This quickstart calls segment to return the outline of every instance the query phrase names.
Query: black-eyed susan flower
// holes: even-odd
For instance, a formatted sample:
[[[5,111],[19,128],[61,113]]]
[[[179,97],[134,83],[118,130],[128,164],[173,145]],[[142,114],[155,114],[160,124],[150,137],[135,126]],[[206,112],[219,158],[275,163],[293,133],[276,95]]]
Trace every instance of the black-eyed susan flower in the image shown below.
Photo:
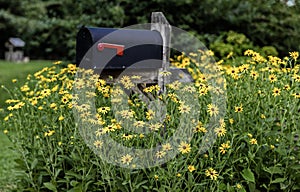
[[[9,104],[12,103],[17,103],[21,101],[19,100],[12,99],[8,99],[4,102]]]
[[[57,61],[53,62],[54,65],[58,65],[62,63],[62,61]]]
[[[289,52],[290,56],[295,60],[297,60],[297,59],[299,56],[299,52],[294,52],[296,51],[292,52]]]
[[[137,75],[133,75],[132,77],[131,75],[131,79],[141,79],[141,76]]]
[[[182,154],[185,154],[190,152],[191,151],[191,147],[190,144],[183,141],[182,141],[179,146],[178,149]]]
[[[98,136],[104,135],[107,131],[106,130],[106,129],[99,128],[96,132],[95,130],[95,135]]]
[[[208,168],[205,172],[205,174],[208,178],[209,176],[211,180],[217,180],[217,179],[219,175],[217,171],[212,168]]]
[[[236,113],[240,113],[243,112],[243,108],[241,104],[240,106],[235,106],[235,111]]]
[[[132,162],[133,158],[131,155],[127,154],[121,157],[121,161],[123,164],[127,164],[128,165]]]
[[[300,98],[300,93],[298,91],[297,93],[293,93],[292,96],[295,98]]]
[[[250,65],[248,64],[243,64],[243,65],[239,67],[239,69],[241,72],[245,72],[249,69]]]
[[[239,69],[240,68],[235,67],[231,67],[226,70],[227,74],[232,75],[230,76],[234,76],[238,75]]]
[[[59,121],[63,121],[64,119],[64,118],[61,114],[58,119]]]
[[[189,165],[188,167],[188,171],[191,172],[195,171],[196,169],[193,165]]]
[[[207,111],[210,115],[211,116],[215,116],[219,114],[219,110],[218,107],[213,104],[208,104],[207,107],[208,107]]]
[[[155,115],[155,112],[152,110],[148,110],[146,113],[146,119],[149,120],[153,119]]]
[[[122,135],[122,139],[127,140],[129,140],[133,138],[133,135],[125,133]]]
[[[61,98],[61,102],[64,104],[68,103],[70,98],[69,95],[65,95]]]
[[[208,89],[204,87],[203,87],[199,89],[199,92],[200,96],[203,96],[207,94],[208,93]]]
[[[286,91],[290,90],[290,85],[286,84],[285,86],[284,84],[284,90],[288,90]]]
[[[271,95],[275,96],[275,97],[280,95],[281,91],[279,88],[276,87],[272,90],[273,94]]]
[[[277,76],[274,74],[270,74],[269,77],[268,77],[270,82],[272,83],[277,81]]]
[[[68,64],[67,67],[67,72],[71,74],[75,74],[77,69],[76,65],[72,64]]]
[[[121,77],[120,82],[121,83],[124,85],[131,83],[132,83],[132,82],[129,76],[128,76],[125,75]]]
[[[144,134],[140,133],[139,138],[142,139],[145,137]]]
[[[253,70],[250,72],[250,77],[251,77],[256,80],[259,76],[258,72],[257,72]]]
[[[219,121],[220,127],[221,127],[225,128],[226,126],[226,124],[224,118],[220,118]]]
[[[103,144],[103,142],[99,140],[97,140],[93,143],[96,148],[101,148]]]
[[[120,113],[122,117],[123,118],[128,119],[133,118],[133,117],[135,113],[134,111],[130,110],[124,110],[117,112]]]
[[[162,145],[162,149],[165,151],[169,151],[172,150],[172,147],[170,143],[167,143]]]
[[[194,129],[193,131],[195,132],[199,132],[206,133],[207,131],[207,130],[204,126],[203,128],[202,122],[200,125],[198,122],[198,124]]]
[[[49,131],[44,133],[45,138],[47,135],[48,137],[52,136],[55,132],[54,130],[49,130]]]
[[[222,127],[218,127],[220,128],[215,128],[214,133],[215,131],[215,133],[218,137],[225,136],[225,135],[227,132],[226,128]]]
[[[106,114],[110,111],[110,107],[99,107],[97,110],[98,113],[102,114]]]
[[[177,80],[173,82],[169,84],[168,83],[168,87],[171,89],[176,90],[180,89],[182,83]]]
[[[245,51],[244,54],[246,56],[250,56],[255,52],[253,50],[249,50],[249,49]]]
[[[163,158],[166,154],[167,153],[163,150],[161,151],[157,151],[155,155],[157,159],[158,158]]]
[[[159,179],[159,176],[158,175],[154,175],[154,179],[157,180]]]
[[[104,128],[106,131],[107,132],[113,132],[117,129],[116,128],[114,124],[111,124],[109,125]]]
[[[186,57],[182,59],[182,63],[183,67],[184,68],[190,64],[190,59],[187,57]]]
[[[294,74],[292,77],[296,82],[300,82],[300,75]]]
[[[225,57],[228,59],[233,56],[233,52],[232,51]]]
[[[55,103],[51,103],[50,106],[51,109],[56,110],[57,110],[57,104]]]
[[[211,50],[207,50],[207,52],[206,50],[204,54],[208,56],[214,56],[214,52]]]
[[[219,148],[220,153],[224,154],[228,151],[226,150],[230,148],[230,143],[228,140],[226,143],[222,143],[220,147]]]
[[[251,138],[253,139],[250,139],[249,143],[250,141],[250,144],[254,145],[257,144],[257,140],[255,138]]]
[[[266,59],[258,53],[256,52],[254,52],[252,56],[252,59],[257,62],[260,63],[262,63],[266,61]]]
[[[146,123],[143,121],[135,121],[133,125],[138,128],[144,127]]]
[[[170,71],[164,70],[165,71],[161,71],[159,74],[162,76],[170,76],[172,73]]]
[[[194,93],[196,90],[194,86],[185,86],[183,89],[184,92]]]
[[[187,105],[183,104],[185,103],[180,103],[182,104],[179,106],[179,112],[182,113],[189,113],[191,108]]]
[[[152,131],[158,131],[163,125],[160,123],[154,123],[156,124],[152,123],[149,125],[149,129]]]
[[[200,74],[198,78],[200,81],[200,82],[205,83],[207,80],[207,75],[205,74]]]
[[[212,89],[213,93],[214,93],[218,95],[225,93],[224,92],[224,90],[220,87],[213,87]]]
[[[47,97],[51,95],[51,90],[49,89],[45,89],[41,91],[40,94],[41,99],[42,98]]]

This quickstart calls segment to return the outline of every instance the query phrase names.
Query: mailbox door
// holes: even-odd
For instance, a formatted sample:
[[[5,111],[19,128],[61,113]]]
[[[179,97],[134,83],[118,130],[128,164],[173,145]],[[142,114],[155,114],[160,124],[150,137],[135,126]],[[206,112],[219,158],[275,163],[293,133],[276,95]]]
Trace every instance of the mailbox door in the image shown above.
[[[128,67],[142,69],[157,69],[162,67],[162,38],[158,31],[144,30],[122,29],[100,28],[91,28],[83,27],[79,32],[77,36],[76,61],[78,66],[82,59],[89,61],[92,68],[99,69],[105,69],[118,70],[128,68]],[[92,48],[87,55],[86,54],[90,48]],[[151,62],[147,62],[147,60],[151,60]],[[139,63],[136,65],[132,64]]]

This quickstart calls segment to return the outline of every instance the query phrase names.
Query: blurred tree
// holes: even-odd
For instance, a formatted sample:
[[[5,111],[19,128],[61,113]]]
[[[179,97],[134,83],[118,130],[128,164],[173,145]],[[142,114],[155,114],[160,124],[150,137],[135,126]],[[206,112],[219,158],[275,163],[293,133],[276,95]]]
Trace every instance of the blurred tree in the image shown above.
[[[67,59],[73,60],[75,53],[75,40],[78,29],[81,25],[95,26],[100,27],[122,27],[134,24],[150,22],[151,11],[163,11],[171,25],[200,34],[207,45],[216,40],[216,36],[211,34],[219,35],[231,30],[242,33],[256,45],[262,46],[269,45],[276,47],[280,54],[285,54],[289,51],[294,50],[300,50],[300,13],[300,0],[295,0],[295,6],[289,6],[281,0],[258,1],[252,0],[238,1],[240,0],[171,0],[167,1],[161,0],[142,1],[138,0],[30,0],[14,1],[0,0],[0,53],[3,53],[4,46],[3,45],[9,36],[18,36],[25,40],[27,44],[27,51],[32,58]]]
[[[85,25],[109,27],[122,26],[123,22],[122,18],[124,17],[123,9],[115,2],[111,1],[96,0],[86,0],[82,1],[70,0],[59,1],[51,0],[25,0],[18,2],[12,1],[0,0],[1,9],[0,10],[0,33],[6,35],[0,37],[1,45],[2,46],[9,36],[18,36],[25,40],[27,44],[27,51],[32,58],[65,59],[73,60],[75,53],[75,40],[78,29],[81,25]]]

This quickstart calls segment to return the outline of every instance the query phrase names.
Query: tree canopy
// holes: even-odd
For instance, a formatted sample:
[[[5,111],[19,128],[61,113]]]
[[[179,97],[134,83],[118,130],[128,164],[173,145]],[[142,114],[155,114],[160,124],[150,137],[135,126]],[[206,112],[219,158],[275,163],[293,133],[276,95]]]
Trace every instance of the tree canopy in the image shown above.
[[[30,0],[14,1],[0,0],[0,52],[2,58],[4,51],[4,43],[9,37],[16,36],[21,37],[27,44],[25,53],[34,58],[59,59],[65,59],[74,60],[75,52],[75,38],[79,27],[83,25],[101,27],[112,27],[116,28],[123,27],[134,24],[150,22],[151,11],[161,11],[165,14],[171,25],[194,32],[201,35],[208,34],[220,34],[223,32],[231,30],[245,34],[254,44],[262,46],[269,45],[275,46],[280,53],[284,53],[294,50],[300,50],[300,0],[296,1],[295,6],[288,6],[280,0],[259,1],[251,0],[240,1],[236,0],[170,0],[168,1],[158,0],[147,1],[129,0]]]

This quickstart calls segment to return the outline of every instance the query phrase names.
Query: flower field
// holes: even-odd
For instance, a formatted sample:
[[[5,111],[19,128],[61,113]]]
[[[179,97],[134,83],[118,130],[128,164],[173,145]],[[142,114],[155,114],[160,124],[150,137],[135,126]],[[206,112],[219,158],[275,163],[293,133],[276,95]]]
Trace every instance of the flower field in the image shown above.
[[[194,80],[193,86],[175,81],[166,86],[166,94],[158,94],[160,87],[156,85],[144,87],[143,93],[166,107],[162,110],[152,107],[140,98],[138,94],[127,96],[126,91],[135,87],[139,76],[124,76],[120,78],[119,83],[113,86],[91,71],[78,68],[71,63],[63,67],[62,62],[55,62],[52,67],[47,67],[36,73],[28,75],[25,84],[12,90],[5,90],[11,93],[11,98],[5,101],[8,105],[4,119],[3,131],[13,143],[16,151],[20,155],[16,161],[18,169],[23,171],[16,179],[17,188],[23,191],[295,191],[300,190],[300,115],[300,66],[298,62],[299,52],[290,52],[288,57],[280,58],[273,56],[265,57],[251,50],[247,50],[242,58],[234,58],[230,53],[225,60],[216,61],[216,68],[212,69],[221,79],[199,70],[198,58],[214,54],[210,52],[204,54],[200,52],[180,55],[172,59],[172,66],[187,68]],[[106,141],[109,137],[116,143],[129,148],[152,148],[158,145],[147,164],[154,162],[158,165],[141,168],[146,162],[140,160],[145,154],[136,157],[125,150],[111,150],[115,145]],[[168,142],[168,138],[177,134],[178,138],[175,142]],[[162,76],[170,76],[169,72],[163,72]],[[227,105],[219,105],[222,99]],[[100,157],[104,157],[108,161],[103,161]],[[202,149],[208,144],[207,150]],[[186,136],[185,140],[180,138]]]

